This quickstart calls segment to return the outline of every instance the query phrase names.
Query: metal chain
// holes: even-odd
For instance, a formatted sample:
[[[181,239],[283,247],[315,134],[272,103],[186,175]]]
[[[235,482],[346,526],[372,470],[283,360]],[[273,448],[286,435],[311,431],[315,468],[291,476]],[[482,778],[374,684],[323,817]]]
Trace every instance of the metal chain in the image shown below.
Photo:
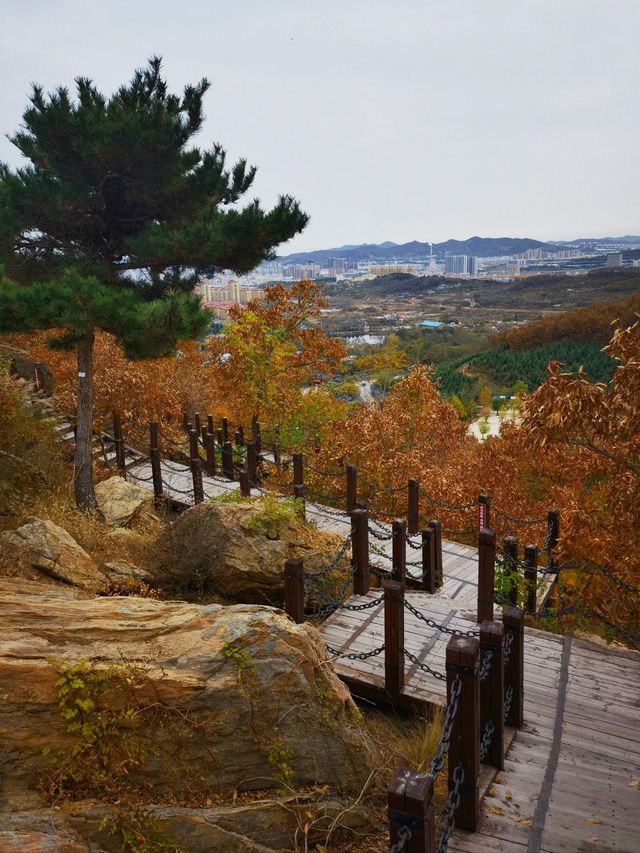
[[[304,576],[308,578],[317,578],[325,576],[335,569],[347,550],[352,538],[352,532],[350,532],[331,562],[323,569],[316,572],[305,572]]]
[[[345,476],[346,469],[340,470],[334,473],[322,470],[315,467],[311,465],[305,460],[304,467],[310,471],[320,476],[333,479]]]
[[[347,520],[346,516],[346,512],[343,510],[336,510],[317,503],[311,499],[305,498],[306,502],[325,515]]]
[[[396,834],[399,840],[389,848],[389,853],[404,853],[407,844],[413,836],[409,828],[405,825],[404,825],[398,829]]]
[[[491,669],[491,665],[493,657],[493,649],[487,647],[483,652],[482,661],[479,672],[479,676],[480,682],[485,681],[489,674]]]
[[[370,526],[369,528],[369,532],[373,537],[379,541],[389,541],[393,538],[391,534],[382,534],[375,530]]]
[[[459,704],[459,699],[462,687],[462,680],[458,673],[452,684],[450,701],[446,709],[442,732],[437,744],[436,751],[430,765],[430,773],[434,779],[443,767],[445,759],[449,749],[454,720],[458,710]]]
[[[487,723],[481,738],[479,754],[480,761],[483,762],[490,747],[495,729],[492,718]]]
[[[327,650],[332,654],[337,657],[353,660],[365,660],[381,654],[385,648],[385,644],[371,651],[358,653],[343,653],[339,650],[327,645]]]
[[[461,762],[455,769],[453,775],[454,784],[449,794],[446,807],[443,814],[442,823],[442,831],[437,848],[437,853],[447,853],[448,843],[453,833],[455,822],[455,813],[460,804],[460,789],[464,780],[464,770]]]
[[[461,631],[457,629],[448,628],[447,626],[442,625],[427,617],[426,617],[405,599],[404,604],[405,608],[409,610],[414,616],[424,622],[430,627],[434,628],[442,633],[454,636],[463,636],[474,637],[479,635],[479,630],[473,629],[466,631]]]
[[[405,649],[404,654],[410,661],[416,665],[423,671],[439,680],[446,681],[446,675],[433,669],[428,665],[422,662],[415,656],[412,653]]]
[[[511,651],[512,646],[514,638],[514,633],[513,629],[509,629],[506,634],[504,643],[503,654],[503,660],[505,665],[509,662]]]
[[[505,719],[508,717],[513,699],[514,692],[511,684],[506,692],[504,703],[504,715]]]

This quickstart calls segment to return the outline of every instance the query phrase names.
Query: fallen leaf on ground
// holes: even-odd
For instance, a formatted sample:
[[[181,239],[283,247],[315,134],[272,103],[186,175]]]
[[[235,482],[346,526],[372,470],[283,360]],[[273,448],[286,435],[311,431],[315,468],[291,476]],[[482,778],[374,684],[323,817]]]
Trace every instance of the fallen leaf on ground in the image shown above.
[[[590,824],[601,824],[602,822],[600,819],[596,818],[588,818],[584,821]]]

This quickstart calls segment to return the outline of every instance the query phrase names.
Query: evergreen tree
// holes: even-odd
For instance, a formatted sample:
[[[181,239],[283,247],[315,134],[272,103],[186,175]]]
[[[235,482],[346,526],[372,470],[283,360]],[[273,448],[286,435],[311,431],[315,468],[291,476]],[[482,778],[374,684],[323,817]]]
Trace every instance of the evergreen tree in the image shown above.
[[[102,95],[88,78],[78,78],[76,100],[63,87],[46,96],[41,87],[34,85],[22,128],[10,138],[29,163],[14,171],[0,163],[0,258],[8,276],[0,285],[0,331],[63,330],[51,344],[77,349],[78,375],[75,491],[79,507],[95,508],[91,463],[92,409],[92,352],[96,328],[114,334],[131,358],[152,357],[171,352],[177,339],[203,335],[212,319],[192,291],[200,275],[227,268],[241,274],[274,255],[274,248],[303,229],[308,219],[294,199],[283,195],[272,209],[264,212],[257,199],[240,208],[235,204],[251,187],[256,170],[241,159],[231,169],[225,169],[225,150],[218,144],[205,151],[190,143],[203,124],[203,97],[209,86],[207,79],[186,87],[182,96],[169,93],[161,72],[161,60],[154,57],[111,97]]]

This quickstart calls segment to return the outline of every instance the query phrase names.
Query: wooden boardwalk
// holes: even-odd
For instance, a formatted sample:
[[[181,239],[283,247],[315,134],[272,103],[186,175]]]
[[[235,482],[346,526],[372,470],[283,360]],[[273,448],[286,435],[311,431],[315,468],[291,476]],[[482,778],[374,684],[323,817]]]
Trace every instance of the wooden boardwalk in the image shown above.
[[[473,834],[457,829],[449,843],[450,853],[640,853],[640,654],[607,648],[593,643],[526,629],[524,726],[516,734],[506,758],[504,771],[498,774],[482,801],[480,822]]]
[[[503,771],[497,773],[483,764],[481,817],[474,833],[456,828],[447,848],[452,853],[635,853],[640,853],[640,654],[526,628],[525,632],[524,727],[509,731],[510,746]],[[339,608],[318,627],[325,642],[340,653],[334,660],[334,669],[356,695],[375,699],[384,693],[384,655],[356,661],[339,656],[370,651],[384,644],[383,602],[361,612]],[[423,616],[451,629],[463,631],[476,629],[478,550],[443,539],[443,587],[434,594],[407,590],[405,600]],[[444,675],[448,635],[430,626],[405,608],[405,649],[435,672]],[[446,681],[421,670],[417,664],[407,660],[402,705],[446,704]],[[166,496],[183,505],[193,504],[191,472],[185,465],[163,460],[162,471]],[[319,528],[346,537],[350,529],[349,515],[309,502],[306,517]],[[127,453],[127,479],[152,491],[149,460],[133,451]],[[239,483],[202,474],[205,498],[239,489]],[[391,543],[371,537],[371,563],[390,568]],[[346,603],[356,605],[379,599],[381,590],[375,587],[365,596],[351,596]],[[408,548],[407,563],[419,561],[419,550]],[[537,595],[539,604],[548,596],[548,586]],[[408,574],[419,574],[419,568],[408,564]],[[372,529],[389,530],[373,521]],[[419,536],[410,540],[418,546]]]

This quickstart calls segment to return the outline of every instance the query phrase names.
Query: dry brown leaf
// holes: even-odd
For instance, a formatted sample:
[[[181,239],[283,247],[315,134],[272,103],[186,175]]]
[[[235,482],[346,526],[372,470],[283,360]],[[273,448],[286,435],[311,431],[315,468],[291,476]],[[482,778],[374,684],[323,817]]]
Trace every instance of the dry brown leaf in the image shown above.
[[[512,798],[512,793],[508,790],[506,790],[504,796],[505,799],[507,800],[511,800]]]
[[[505,815],[505,809],[501,807],[495,806],[486,806],[486,814],[492,814]]]
[[[590,824],[602,824],[601,820],[597,818],[588,818],[584,821]]]
[[[638,787],[640,784],[640,779],[632,779],[627,783],[628,787]]]

